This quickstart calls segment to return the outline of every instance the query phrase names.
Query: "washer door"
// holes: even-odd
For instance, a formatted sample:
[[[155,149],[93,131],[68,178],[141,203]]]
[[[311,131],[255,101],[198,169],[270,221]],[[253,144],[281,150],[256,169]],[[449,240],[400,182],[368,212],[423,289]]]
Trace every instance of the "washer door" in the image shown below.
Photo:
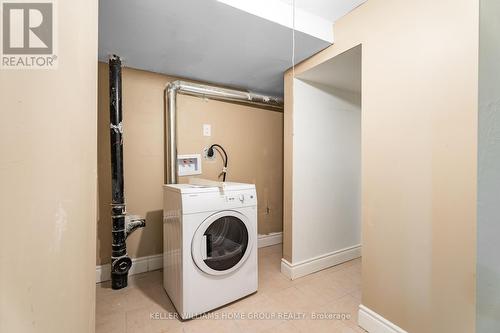
[[[255,242],[255,234],[253,227],[245,216],[235,211],[222,211],[210,216],[199,226],[194,235],[192,245],[192,257],[197,267],[206,273],[213,275],[221,275],[230,273],[239,268],[245,261],[249,255]]]

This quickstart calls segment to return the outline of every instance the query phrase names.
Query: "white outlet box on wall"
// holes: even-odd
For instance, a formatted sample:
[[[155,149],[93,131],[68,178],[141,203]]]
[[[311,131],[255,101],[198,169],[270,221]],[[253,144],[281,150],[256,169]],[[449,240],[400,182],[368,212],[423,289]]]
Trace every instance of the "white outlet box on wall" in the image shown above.
[[[197,175],[202,173],[201,156],[200,154],[191,154],[187,155],[178,155],[177,158],[178,172],[178,176],[182,176]]]

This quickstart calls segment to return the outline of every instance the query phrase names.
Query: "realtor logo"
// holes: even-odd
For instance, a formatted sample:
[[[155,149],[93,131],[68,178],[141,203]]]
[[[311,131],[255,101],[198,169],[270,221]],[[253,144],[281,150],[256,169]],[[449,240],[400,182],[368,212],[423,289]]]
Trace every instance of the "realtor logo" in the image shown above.
[[[55,68],[57,57],[55,54],[54,23],[55,19],[54,10],[54,3],[50,1],[29,2],[11,1],[2,1],[2,51],[1,68],[23,69],[32,68]]]

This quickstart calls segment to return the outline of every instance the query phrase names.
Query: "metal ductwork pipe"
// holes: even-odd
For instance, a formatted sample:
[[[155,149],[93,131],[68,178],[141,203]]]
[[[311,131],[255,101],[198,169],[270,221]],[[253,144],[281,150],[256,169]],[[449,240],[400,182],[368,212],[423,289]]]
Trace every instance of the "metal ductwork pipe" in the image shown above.
[[[122,107],[121,72],[121,58],[113,54],[109,59],[109,80],[110,102],[110,132],[111,154],[112,188],[112,242],[111,273],[112,289],[121,289],[127,286],[128,282],[128,272],[132,264],[131,260],[128,256],[126,248],[126,240],[129,234],[138,228],[145,226],[145,220],[138,217],[126,216],[126,210],[124,194],[123,144]]]
[[[177,114],[176,97],[178,93],[193,96],[247,105],[264,108],[275,111],[283,112],[283,100],[280,98],[231,89],[182,81],[175,81],[168,83],[164,91],[166,128],[165,143],[165,180],[166,184],[173,184],[177,183]]]

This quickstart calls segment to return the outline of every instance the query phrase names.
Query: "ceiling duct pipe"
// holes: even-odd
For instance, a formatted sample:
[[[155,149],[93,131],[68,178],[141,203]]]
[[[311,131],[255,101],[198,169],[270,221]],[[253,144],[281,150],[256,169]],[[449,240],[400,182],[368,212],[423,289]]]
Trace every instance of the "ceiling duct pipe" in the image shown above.
[[[126,248],[126,239],[134,230],[145,226],[145,219],[135,216],[126,216],[126,210],[124,194],[123,143],[122,108],[121,67],[121,58],[112,54],[109,58],[109,82],[110,104],[110,133],[111,155],[112,187],[112,244],[111,267],[111,281],[112,289],[121,289],[126,287],[128,283],[128,272],[132,264],[131,260],[128,256]]]
[[[264,108],[276,111],[283,112],[283,99],[278,97],[274,97],[237,90],[202,84],[193,83],[184,81],[175,81],[168,83],[164,91],[165,107],[165,117],[166,121],[165,128],[165,181],[168,185],[177,183],[177,109],[176,102],[177,94],[181,94],[216,100],[241,104]]]

